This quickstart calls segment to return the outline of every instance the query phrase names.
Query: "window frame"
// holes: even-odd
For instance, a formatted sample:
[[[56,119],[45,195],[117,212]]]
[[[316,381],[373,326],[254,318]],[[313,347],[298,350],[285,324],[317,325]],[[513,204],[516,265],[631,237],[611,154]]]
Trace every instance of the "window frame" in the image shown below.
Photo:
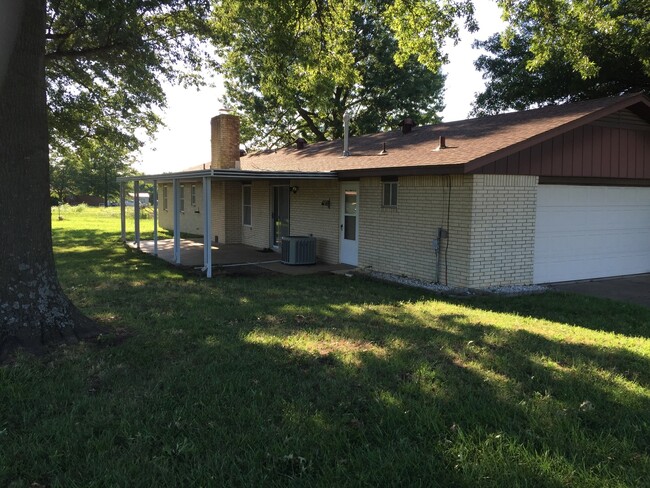
[[[252,184],[242,184],[242,226],[252,227]],[[250,221],[246,222],[246,210],[247,206],[249,210],[248,216]],[[248,190],[248,204],[246,201],[246,190]]]
[[[194,184],[192,184],[190,190],[190,203],[192,207],[196,207],[196,185]]]
[[[382,207],[387,208],[398,208],[398,177],[382,177]]]

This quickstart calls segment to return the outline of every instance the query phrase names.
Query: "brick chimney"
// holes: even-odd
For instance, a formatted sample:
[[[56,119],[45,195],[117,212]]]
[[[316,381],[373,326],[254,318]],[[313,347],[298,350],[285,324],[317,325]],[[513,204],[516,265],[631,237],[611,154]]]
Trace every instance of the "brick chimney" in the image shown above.
[[[239,117],[229,114],[221,114],[211,119],[211,169],[240,169],[240,122]]]

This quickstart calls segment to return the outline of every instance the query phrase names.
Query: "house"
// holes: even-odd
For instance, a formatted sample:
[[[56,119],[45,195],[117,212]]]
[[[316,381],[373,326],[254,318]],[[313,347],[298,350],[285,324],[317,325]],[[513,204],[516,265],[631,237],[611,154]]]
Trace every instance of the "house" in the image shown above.
[[[158,218],[162,227],[204,236],[205,242],[234,243],[277,250],[284,235],[305,235],[317,237],[317,256],[326,263],[346,263],[368,269],[461,287],[479,288],[502,285],[544,283],[650,272],[650,100],[641,93],[420,127],[405,122],[399,130],[309,145],[300,140],[296,147],[242,155],[239,148],[239,118],[225,113],[212,119],[212,163],[183,172],[138,177],[153,182],[158,190]]]
[[[139,201],[139,205],[142,206],[149,206],[150,194],[146,192],[140,192],[138,193],[137,194],[137,198]],[[131,205],[132,207],[136,198],[136,194],[135,193],[130,193],[128,194],[131,200]]]

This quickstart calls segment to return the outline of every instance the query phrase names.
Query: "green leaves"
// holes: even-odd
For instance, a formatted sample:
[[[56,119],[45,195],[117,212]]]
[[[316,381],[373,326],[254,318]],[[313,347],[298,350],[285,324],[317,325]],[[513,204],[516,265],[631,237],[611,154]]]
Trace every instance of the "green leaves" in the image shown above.
[[[650,89],[650,3],[646,0],[607,1],[601,0],[509,0],[500,2],[510,25],[503,34],[478,44],[490,53],[479,58],[476,64],[487,80],[487,89],[476,98],[475,113],[493,113],[508,109],[522,109],[533,105],[617,95],[624,92]]]
[[[441,105],[443,77],[439,73],[440,65],[446,61],[441,51],[445,39],[458,39],[458,20],[463,18],[473,27],[472,2],[382,0],[377,2],[354,0],[331,2],[320,0],[288,0],[270,3],[256,0],[222,2],[215,9],[213,26],[220,43],[219,53],[224,61],[222,67],[226,82],[226,101],[242,118],[242,135],[254,147],[275,147],[290,144],[297,136],[312,141],[326,140],[342,136],[342,115],[347,111],[352,114],[352,132],[365,133],[393,127],[406,116],[415,117],[421,123],[436,121]]]
[[[398,43],[398,49],[394,56],[397,65],[402,68],[411,56],[415,56],[419,62],[433,72],[437,71],[448,60],[442,52],[442,48],[448,38],[457,44],[459,38],[459,29],[455,19],[466,18],[465,24],[470,32],[476,31],[478,27],[473,17],[474,10],[472,1],[396,0],[387,6],[383,14],[385,20],[392,30]]]
[[[573,0],[508,0],[499,2],[504,9],[505,18],[511,24],[503,39],[506,44],[524,26],[530,30],[530,49],[534,56],[528,63],[529,70],[535,70],[554,59],[556,52],[560,52],[573,68],[583,79],[594,78],[599,74],[601,66],[595,59],[594,51],[597,47],[610,49],[611,55],[616,55],[622,49],[629,49],[642,64],[646,75],[650,75],[650,65],[648,59],[648,38],[650,31],[650,4],[645,0]]]
[[[201,46],[200,41],[210,35],[208,21],[210,0],[161,0],[157,1],[117,0],[98,2],[91,0],[50,0],[47,7],[46,46],[46,71],[52,148],[60,150],[86,149],[94,151],[103,146],[122,152],[134,151],[142,145],[141,138],[152,135],[161,123],[155,109],[165,107],[165,96],[160,80],[199,85],[203,82],[195,73],[214,62]]]

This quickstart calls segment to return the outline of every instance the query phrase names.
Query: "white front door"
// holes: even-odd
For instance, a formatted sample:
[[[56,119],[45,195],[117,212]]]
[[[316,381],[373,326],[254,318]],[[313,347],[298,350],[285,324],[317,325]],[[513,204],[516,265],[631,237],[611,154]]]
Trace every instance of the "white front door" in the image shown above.
[[[356,266],[358,263],[358,240],[359,218],[359,186],[358,182],[341,182],[341,188],[340,221],[340,262]]]

